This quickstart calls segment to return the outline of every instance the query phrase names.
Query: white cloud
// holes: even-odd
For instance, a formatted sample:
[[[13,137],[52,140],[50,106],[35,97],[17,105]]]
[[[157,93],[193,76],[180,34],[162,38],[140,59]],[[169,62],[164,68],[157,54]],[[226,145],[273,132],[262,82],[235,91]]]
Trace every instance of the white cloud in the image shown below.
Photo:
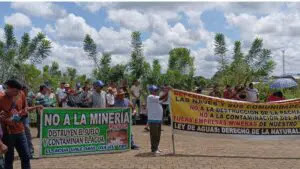
[[[85,74],[89,75],[91,73],[93,66],[93,62],[87,58],[86,54],[84,52],[82,47],[63,45],[57,42],[53,41],[52,42],[52,48],[50,56],[44,60],[43,64],[39,65],[39,68],[42,68],[42,66],[51,64],[54,61],[58,62],[61,70],[66,72],[67,67],[69,67],[76,68],[78,74]]]
[[[76,41],[80,43],[82,43],[83,40],[86,34],[90,34],[93,38],[97,38],[97,33],[96,29],[90,26],[86,23],[85,19],[79,16],[75,16],[74,14],[69,14],[69,15],[63,18],[57,20],[55,26],[56,35],[59,40],[68,41]],[[53,31],[51,27],[49,25],[48,27],[48,31]]]
[[[125,28],[121,28],[118,32],[114,28],[102,26],[98,32],[94,27],[87,24],[84,18],[77,16],[73,14],[69,14],[67,17],[59,19],[56,23],[54,28],[48,24],[45,28],[47,32],[54,36],[59,40],[65,42],[69,42],[75,44],[78,46],[82,46],[83,41],[86,34],[91,35],[97,45],[99,52],[110,52],[113,54],[122,54],[127,55],[131,50],[130,46],[131,36],[131,31]]]
[[[230,14],[226,16],[227,21],[232,25],[240,29],[242,39],[248,44],[248,48],[256,36],[264,39],[264,47],[271,49],[273,57],[277,65],[274,74],[278,75],[282,75],[282,54],[281,52],[284,48],[286,51],[286,59],[287,61],[286,72],[295,73],[300,71],[296,63],[300,61],[297,59],[300,53],[298,47],[300,44],[298,40],[300,35],[300,13],[296,10],[292,10],[290,5],[290,9],[287,11],[283,11],[269,14],[265,16],[259,17],[252,15],[243,13],[238,15]],[[248,26],[245,26],[245,19],[248,23]]]
[[[90,34],[95,41],[100,52],[112,52],[112,64],[126,63],[130,60],[131,47],[130,43],[131,39],[131,32],[135,30],[146,32],[149,38],[143,41],[144,49],[144,53],[148,62],[152,62],[155,59],[159,59],[164,70],[167,68],[168,60],[168,53],[172,48],[179,47],[186,47],[191,49],[191,53],[195,58],[196,75],[202,75],[208,77],[212,76],[217,69],[216,58],[213,51],[214,45],[214,37],[215,33],[208,31],[200,17],[206,10],[216,10],[220,12],[225,12],[225,18],[228,24],[234,29],[239,29],[243,47],[248,48],[253,40],[256,36],[264,38],[264,46],[270,48],[280,48],[284,45],[288,46],[286,53],[292,62],[297,60],[296,56],[300,54],[297,49],[300,44],[297,39],[300,34],[300,18],[297,11],[298,4],[288,3],[288,12],[284,12],[280,11],[284,3],[206,3],[202,2],[196,3],[188,3],[176,2],[172,3],[160,2],[146,2],[142,3],[132,2],[120,3],[102,2],[91,2],[89,3],[75,3],[89,12],[95,14],[104,8],[107,9],[107,14],[109,20],[120,25],[120,28],[102,26],[98,29],[88,24],[83,17],[72,14],[66,14],[65,10],[60,8],[53,3],[34,3],[32,8],[25,5],[21,5],[17,3],[12,3],[12,7],[34,16],[37,16],[58,18],[54,24],[50,23],[44,27],[44,31],[53,39],[56,46],[54,47],[52,60],[59,60],[63,66],[70,66],[78,68],[80,72],[91,72],[91,64],[82,48],[82,42],[85,34]],[[225,37],[230,50],[228,56],[232,52],[233,44],[231,38]],[[275,59],[279,60],[281,56],[280,49],[275,49],[273,55]],[[39,6],[50,6],[43,11],[37,10],[32,10]],[[33,27],[30,33],[34,34],[41,29]],[[53,13],[53,5],[62,12]],[[279,72],[281,62],[277,62],[276,72]],[[181,23],[181,16],[186,16],[188,20],[185,20]],[[297,67],[291,66],[290,70],[297,70]],[[201,47],[196,46],[201,43]]]
[[[39,32],[43,32],[42,29],[36,27],[32,27],[32,28],[29,33],[30,37],[32,37],[32,38],[36,36]]]
[[[108,18],[113,21],[119,23],[123,26],[129,29],[141,31],[145,31],[149,26],[149,21],[147,16],[135,10],[126,10],[120,9],[122,10],[109,10],[108,13]]]
[[[62,17],[63,17],[67,14],[66,10],[53,3],[49,2],[13,2],[12,4],[11,2],[11,7],[15,9],[19,10],[29,15],[38,17],[42,17],[46,19],[56,19]]]
[[[145,41],[144,42],[144,50],[145,56],[152,58],[156,56],[163,55],[167,54],[173,47],[173,45],[167,41],[166,40],[162,40],[162,38],[159,34],[155,33],[152,33],[151,37]]]
[[[131,39],[131,34],[132,32],[130,30],[123,28],[120,29],[120,31],[117,31],[112,28],[103,27],[99,30],[98,35],[98,40],[95,42],[99,45],[98,46],[102,52],[109,52],[113,54],[122,55],[120,54],[124,55],[124,59],[130,55],[128,55],[131,51],[131,43],[130,45]]]
[[[27,16],[21,13],[15,13],[9,16],[5,16],[4,18],[4,22],[7,24],[10,24],[17,28],[19,28],[30,27],[32,23],[31,22],[30,18]]]
[[[216,7],[218,7],[215,9],[220,9],[226,13],[246,13],[252,15],[267,15],[271,13],[274,13],[279,12],[284,5],[286,3],[280,2],[226,2],[219,2]]]
[[[85,9],[91,12],[91,13],[95,13],[99,11],[103,8],[114,6],[115,3],[111,2],[85,2],[79,3],[81,2],[76,2],[77,5],[81,6]]]
[[[48,24],[44,27],[45,34],[51,38],[52,39],[57,39],[56,35],[56,31],[54,27],[52,25]]]

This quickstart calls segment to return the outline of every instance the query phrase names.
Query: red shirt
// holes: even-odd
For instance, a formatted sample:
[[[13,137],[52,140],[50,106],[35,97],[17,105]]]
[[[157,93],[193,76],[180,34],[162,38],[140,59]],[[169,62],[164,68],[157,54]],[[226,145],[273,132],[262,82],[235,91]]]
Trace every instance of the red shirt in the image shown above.
[[[286,100],[284,99],[286,98],[282,97],[283,98],[275,96],[272,95],[268,97],[267,100],[269,102],[277,101]]]
[[[223,94],[224,96],[224,98],[228,99],[232,99],[233,93],[231,91],[227,90],[225,90]]]
[[[18,134],[24,132],[24,127],[22,122],[15,122],[10,120],[13,114],[12,115],[11,109],[13,101],[6,96],[7,95],[4,95],[0,96],[0,120],[3,128],[2,129],[9,134]],[[20,92],[15,103],[16,103],[16,109],[19,113],[20,116],[23,116],[27,114],[26,110],[25,110],[27,105],[26,100],[25,94],[22,92]]]

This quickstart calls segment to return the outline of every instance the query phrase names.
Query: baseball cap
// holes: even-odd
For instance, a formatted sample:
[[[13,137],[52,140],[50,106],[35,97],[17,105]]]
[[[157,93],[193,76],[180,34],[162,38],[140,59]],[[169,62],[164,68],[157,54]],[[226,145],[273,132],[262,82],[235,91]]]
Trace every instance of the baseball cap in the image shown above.
[[[63,86],[67,88],[71,86],[69,84],[65,84],[65,85]]]
[[[148,88],[150,92],[157,91],[160,89],[155,85],[150,85]]]
[[[94,82],[94,85],[99,87],[103,87],[104,85],[104,83],[100,80],[98,80]]]

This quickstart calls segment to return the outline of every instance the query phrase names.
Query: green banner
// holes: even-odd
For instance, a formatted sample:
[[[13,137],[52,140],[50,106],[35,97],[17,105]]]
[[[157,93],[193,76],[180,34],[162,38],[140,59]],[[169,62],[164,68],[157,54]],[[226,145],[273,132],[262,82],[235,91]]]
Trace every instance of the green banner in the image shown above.
[[[114,152],[118,152],[130,150],[131,134],[131,112],[129,108],[120,108],[98,109],[75,109],[47,108],[42,112],[41,121],[40,153],[41,157],[47,157],[64,156],[77,155],[101,153]]]

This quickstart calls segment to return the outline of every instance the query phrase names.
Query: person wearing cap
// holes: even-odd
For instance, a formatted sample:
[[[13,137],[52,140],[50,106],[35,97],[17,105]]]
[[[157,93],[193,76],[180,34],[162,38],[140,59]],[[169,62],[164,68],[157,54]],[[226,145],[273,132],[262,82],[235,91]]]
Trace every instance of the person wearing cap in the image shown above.
[[[13,167],[14,155],[15,147],[17,151],[20,158],[21,164],[21,169],[31,169],[29,151],[27,143],[27,139],[26,139],[24,126],[21,118],[27,115],[27,110],[26,112],[27,107],[26,98],[24,92],[22,92],[22,85],[16,80],[12,79],[5,82],[6,88],[4,96],[0,96],[0,120],[4,134],[3,139],[4,144],[9,148],[5,154],[5,169],[12,169]],[[0,147],[1,149],[1,144]]]
[[[106,92],[103,90],[104,84],[101,80],[96,80],[98,81],[94,82],[93,87],[94,85],[94,89],[91,100],[92,104],[92,107],[95,108],[106,108]]]
[[[125,98],[125,93],[123,89],[119,89],[117,93],[117,95],[115,101],[114,107],[129,107],[131,108],[133,113],[132,115],[134,116],[136,113],[135,108],[132,104],[129,99]],[[140,149],[139,148],[139,146],[137,146],[134,142],[133,134],[131,132],[131,149],[136,150]]]
[[[112,87],[108,87],[108,92],[106,96],[107,103],[107,107],[113,107],[114,106],[115,98],[115,94]]]
[[[150,128],[150,134],[151,148],[151,152],[155,154],[153,155],[157,155],[161,153],[161,152],[158,147],[159,147],[160,140],[161,134],[161,127],[163,115],[163,109],[161,103],[167,100],[168,99],[168,95],[169,87],[166,87],[165,90],[166,92],[161,96],[158,95],[158,91],[159,91],[158,87],[154,85],[150,85],[148,88],[150,92],[150,94],[147,98],[148,121],[148,124]]]

